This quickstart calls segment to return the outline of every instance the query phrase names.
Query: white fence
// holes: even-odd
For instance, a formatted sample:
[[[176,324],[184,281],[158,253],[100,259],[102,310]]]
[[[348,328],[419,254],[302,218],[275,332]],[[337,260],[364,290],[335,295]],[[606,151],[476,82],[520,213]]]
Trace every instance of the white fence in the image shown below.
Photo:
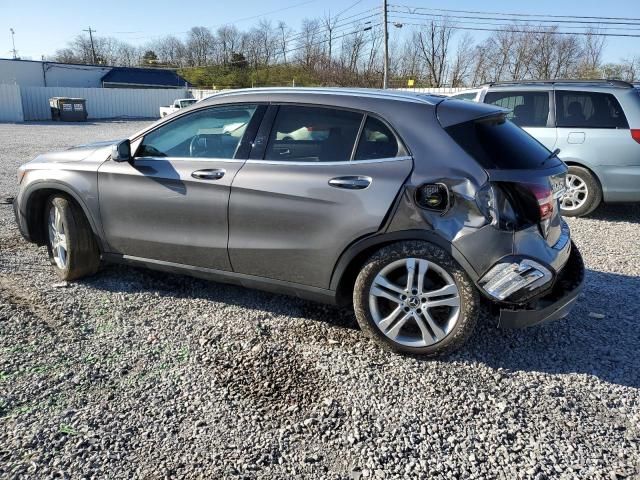
[[[0,84],[0,121],[5,122],[22,122],[24,119],[20,91],[20,87],[16,85]]]
[[[171,104],[177,98],[186,97],[186,90],[178,89],[133,89],[46,87],[22,87],[21,92],[24,120],[46,120],[51,118],[49,98],[54,97],[72,97],[85,98],[87,111],[89,119],[136,117],[159,118],[159,107]]]
[[[206,89],[190,89],[189,92],[193,98],[197,99],[195,100],[200,100],[211,96],[215,94],[231,90],[229,89],[222,89],[218,90]]]
[[[443,95],[453,95],[460,92],[468,90],[473,87],[435,87],[431,88],[398,88],[393,90],[397,90],[406,91],[420,93],[429,93]]]

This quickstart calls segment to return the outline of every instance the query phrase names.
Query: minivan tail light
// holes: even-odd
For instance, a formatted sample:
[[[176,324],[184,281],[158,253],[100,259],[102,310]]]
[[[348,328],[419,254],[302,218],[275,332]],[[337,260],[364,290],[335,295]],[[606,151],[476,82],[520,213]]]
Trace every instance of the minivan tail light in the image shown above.
[[[640,143],[640,129],[631,129],[631,135],[634,140],[639,143]]]

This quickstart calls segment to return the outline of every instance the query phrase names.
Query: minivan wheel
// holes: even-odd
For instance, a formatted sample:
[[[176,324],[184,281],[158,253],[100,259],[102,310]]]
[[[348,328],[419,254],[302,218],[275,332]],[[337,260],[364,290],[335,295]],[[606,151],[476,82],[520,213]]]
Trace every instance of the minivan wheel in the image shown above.
[[[417,241],[404,241],[383,247],[366,262],[356,279],[353,296],[356,318],[362,330],[383,347],[399,352],[430,356],[442,355],[460,347],[472,333],[478,316],[480,302],[478,292],[464,271],[450,255],[440,248],[429,243]]]
[[[566,178],[566,186],[567,190],[560,203],[562,215],[575,217],[587,215],[597,208],[602,200],[602,192],[598,181],[591,172],[584,168],[576,166],[569,166]]]
[[[61,195],[53,195],[47,200],[44,219],[47,235],[47,246],[51,262],[59,276],[64,280],[73,280],[94,274],[98,270],[100,259],[100,253],[90,226],[82,210],[77,205]]]

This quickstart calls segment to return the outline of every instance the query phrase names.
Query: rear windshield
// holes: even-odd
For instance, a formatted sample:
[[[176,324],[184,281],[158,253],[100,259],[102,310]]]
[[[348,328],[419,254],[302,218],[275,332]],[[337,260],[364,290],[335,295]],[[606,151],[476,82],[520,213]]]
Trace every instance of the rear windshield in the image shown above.
[[[523,130],[508,120],[501,116],[461,123],[446,128],[447,133],[471,156],[485,169],[534,169],[539,167],[543,164],[550,154],[549,150]]]

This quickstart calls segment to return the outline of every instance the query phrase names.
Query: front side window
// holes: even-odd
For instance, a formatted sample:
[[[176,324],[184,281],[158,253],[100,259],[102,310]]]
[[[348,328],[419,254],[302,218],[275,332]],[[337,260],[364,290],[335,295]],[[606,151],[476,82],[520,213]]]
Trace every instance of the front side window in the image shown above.
[[[556,91],[557,126],[567,128],[604,128],[608,129],[623,128],[629,128],[626,118],[618,101],[612,94],[592,92],[572,91]]]
[[[248,124],[256,109],[256,105],[235,105],[231,106],[216,107],[191,113],[161,126],[145,136],[137,152],[137,157],[183,157],[229,159],[234,157]]]
[[[517,92],[511,91],[509,92],[488,92],[485,97],[484,103],[491,104],[512,110],[506,117],[520,127],[546,127],[549,114],[549,93],[545,91],[528,91]]]
[[[351,156],[363,115],[359,113],[322,107],[284,105],[279,107],[269,138],[264,159],[270,160],[316,162],[349,161]]]
[[[392,158],[404,154],[404,150],[400,148],[397,138],[389,128],[381,121],[372,117],[368,117],[365,123],[356,152],[355,160],[364,160],[373,159]]]

